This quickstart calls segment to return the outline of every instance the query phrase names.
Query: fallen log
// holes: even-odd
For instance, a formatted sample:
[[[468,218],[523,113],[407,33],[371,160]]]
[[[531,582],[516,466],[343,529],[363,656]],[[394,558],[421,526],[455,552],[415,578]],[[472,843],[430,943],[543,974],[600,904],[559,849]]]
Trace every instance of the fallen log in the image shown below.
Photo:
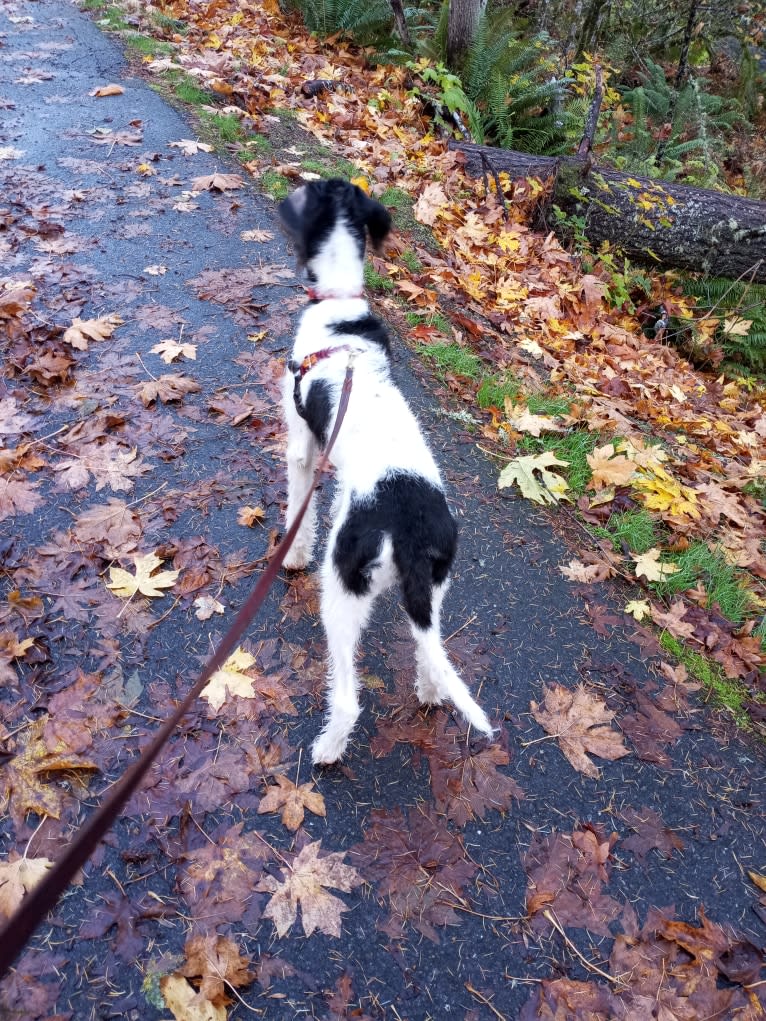
[[[453,141],[449,146],[465,154],[467,172],[476,177],[481,176],[487,164],[513,178],[536,177],[552,181],[551,201],[567,213],[585,217],[585,234],[594,245],[607,241],[631,260],[659,267],[675,268],[735,279],[743,277],[758,282],[766,282],[766,202],[710,190],[624,174],[595,164],[590,156],[547,157]]]

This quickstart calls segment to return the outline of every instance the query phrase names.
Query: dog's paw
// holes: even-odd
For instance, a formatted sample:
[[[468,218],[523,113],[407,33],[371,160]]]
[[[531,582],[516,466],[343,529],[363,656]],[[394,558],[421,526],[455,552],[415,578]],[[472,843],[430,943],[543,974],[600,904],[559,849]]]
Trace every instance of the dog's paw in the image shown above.
[[[287,554],[283,562],[284,569],[293,571],[297,571],[305,569],[312,559],[312,554],[310,550],[293,545]]]
[[[420,704],[426,706],[438,706],[442,704],[444,700],[437,686],[429,682],[418,680],[415,687],[416,696]]]
[[[314,742],[312,748],[312,760],[314,765],[327,765],[335,763],[344,755],[348,741],[348,737],[339,738],[329,733],[323,732],[317,738]]]

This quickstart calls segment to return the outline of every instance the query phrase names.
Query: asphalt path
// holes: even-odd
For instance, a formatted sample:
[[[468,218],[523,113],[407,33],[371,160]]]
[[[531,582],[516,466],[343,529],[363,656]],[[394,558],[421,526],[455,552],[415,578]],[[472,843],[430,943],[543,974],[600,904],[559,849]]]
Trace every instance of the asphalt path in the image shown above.
[[[229,1018],[366,1017],[398,1020],[516,1018],[546,978],[599,979],[571,947],[602,971],[630,909],[641,926],[653,907],[692,925],[704,914],[762,948],[766,929],[747,870],[764,873],[763,747],[727,728],[697,693],[671,711],[656,644],[622,613],[625,593],[603,585],[577,594],[557,570],[573,553],[546,512],[497,492],[495,466],[438,400],[439,386],[395,339],[395,376],[416,409],[440,462],[460,526],[459,556],[443,622],[455,662],[502,733],[489,772],[515,781],[473,816],[462,808],[460,782],[446,801],[434,788],[447,743],[469,761],[487,748],[464,746],[460,724],[444,711],[419,713],[408,691],[413,673],[403,613],[393,597],[380,606],[363,643],[364,712],[343,766],[311,772],[308,749],[321,720],[323,645],[313,584],[280,579],[249,635],[260,667],[277,674],[295,711],[267,707],[221,720],[201,709],[168,753],[152,788],[134,802],[84,875],[37,934],[1,999],[5,1018],[167,1018],[153,982],[178,966],[189,934],[216,931],[235,940],[259,975],[228,1008]],[[30,627],[48,635],[49,658],[20,686],[0,695],[0,719],[10,731],[19,725],[20,701],[34,719],[67,687],[77,666],[114,681],[134,713],[114,724],[113,755],[89,789],[29,853],[54,857],[176,696],[183,691],[244,598],[280,525],[284,490],[275,376],[304,300],[271,202],[249,180],[237,191],[192,191],[195,178],[243,171],[224,156],[202,152],[189,156],[169,143],[195,138],[194,127],[131,68],[118,46],[72,5],[52,0],[0,0],[0,210],[7,219],[1,278],[35,280],[40,322],[56,327],[117,312],[124,321],[112,338],[78,354],[73,384],[32,395],[30,441],[111,415],[110,430],[149,467],[129,491],[54,487],[55,471],[40,474],[43,505],[0,523],[5,552],[3,599],[18,585],[17,565],[43,563],[84,509],[116,496],[141,512],[141,551],[175,552],[193,537],[222,562],[251,565],[219,588],[214,581],[155,607],[152,626],[104,624],[97,614],[40,618]],[[354,866],[365,881],[344,892],[341,936],[304,935],[299,921],[280,939],[266,910],[267,890],[240,889],[240,911],[207,916],[189,891],[189,864],[205,845],[225,842],[233,827],[259,835],[275,855],[250,865],[254,885],[286,874],[282,866],[310,840]],[[602,889],[621,909],[606,922],[565,924],[567,939],[528,909],[531,877],[558,834],[613,839]],[[597,779],[578,773],[530,713],[554,682],[572,690],[580,684],[607,704],[630,752],[615,762],[596,758]],[[314,781],[326,804],[325,818],[309,813],[296,837],[257,805],[278,769],[251,768],[236,788],[231,774],[211,780],[221,748],[243,756],[249,741],[272,752],[292,780]],[[134,390],[154,377],[178,371],[197,381],[198,391],[144,408]],[[630,810],[655,813],[675,839],[667,850],[636,848]],[[22,851],[40,819],[13,820],[0,820],[0,856]],[[150,348],[167,337],[197,345],[197,359],[164,366]],[[222,591],[225,615],[201,622],[193,613],[193,598]],[[430,874],[441,908],[421,892],[409,914],[397,909],[404,892]],[[235,520],[241,505],[262,506],[264,524],[246,529]],[[255,411],[237,425],[228,404],[248,393]],[[29,382],[7,370],[2,395],[20,396]],[[100,99],[90,93],[111,82],[124,93]],[[100,934],[105,903],[121,918]],[[48,440],[50,466],[71,455]],[[256,228],[274,236],[257,244],[240,236]],[[582,886],[583,919],[598,890]],[[98,669],[110,642],[110,666]],[[416,880],[404,866],[417,860]]]

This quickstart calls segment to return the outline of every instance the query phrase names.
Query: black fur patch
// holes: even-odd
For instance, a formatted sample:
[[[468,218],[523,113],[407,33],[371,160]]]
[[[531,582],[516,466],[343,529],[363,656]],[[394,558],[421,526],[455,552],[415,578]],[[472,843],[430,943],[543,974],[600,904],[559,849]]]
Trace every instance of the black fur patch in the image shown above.
[[[369,313],[355,320],[346,320],[330,324],[330,331],[335,336],[354,336],[379,345],[387,355],[390,351],[390,340],[388,334],[383,325],[376,317]]]
[[[405,609],[415,624],[422,629],[430,628],[432,617],[432,587],[446,580],[456,551],[457,527],[441,490],[423,478],[403,473],[393,474],[378,482],[371,497],[354,503],[336,538],[332,559],[344,584],[353,594],[362,595],[369,591],[371,573],[386,535],[391,537],[395,565],[400,576]]]
[[[326,445],[331,425],[332,399],[332,385],[326,380],[320,379],[310,383],[305,399],[302,403],[302,407],[296,404],[298,412],[304,419],[312,433],[322,447]]]
[[[389,232],[391,223],[390,215],[383,205],[368,197],[360,188],[338,178],[310,183],[301,188],[301,201],[296,204],[292,196],[284,200],[278,208],[282,224],[293,241],[299,263],[304,264],[311,261],[321,250],[339,218],[344,217],[352,235],[356,240],[361,258],[364,252],[367,230],[375,247],[379,246]]]

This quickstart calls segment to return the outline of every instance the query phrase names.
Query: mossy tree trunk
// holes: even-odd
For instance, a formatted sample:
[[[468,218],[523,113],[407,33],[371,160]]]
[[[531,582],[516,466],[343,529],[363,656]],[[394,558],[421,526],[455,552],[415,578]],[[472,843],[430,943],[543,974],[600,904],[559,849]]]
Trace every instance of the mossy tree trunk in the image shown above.
[[[756,282],[766,282],[766,203],[710,190],[638,177],[594,166],[589,157],[542,157],[514,151],[454,142],[450,146],[466,154],[466,170],[475,177],[482,176],[481,151],[498,172],[506,171],[512,178],[537,177],[553,182],[551,201],[567,213],[584,217],[586,237],[596,246],[605,241],[634,261],[660,268],[676,268],[718,277],[751,279]]]

